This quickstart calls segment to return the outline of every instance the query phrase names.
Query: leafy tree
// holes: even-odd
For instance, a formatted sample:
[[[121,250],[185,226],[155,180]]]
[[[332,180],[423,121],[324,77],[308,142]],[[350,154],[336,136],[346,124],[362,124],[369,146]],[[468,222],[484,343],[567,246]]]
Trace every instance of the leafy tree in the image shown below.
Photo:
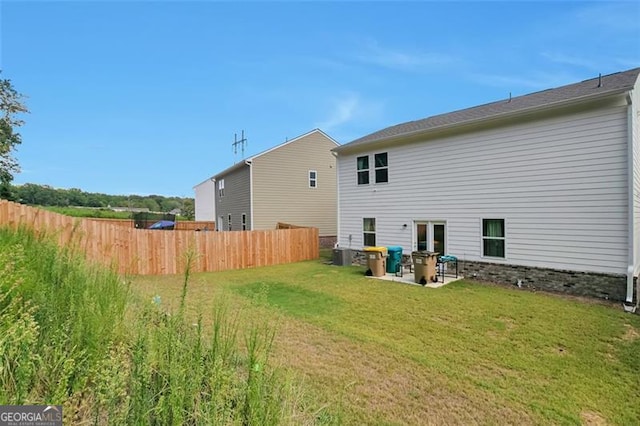
[[[183,204],[182,209],[182,216],[183,216],[188,220],[194,220],[195,214],[195,209],[194,200],[192,199],[186,199]]]
[[[16,128],[24,124],[23,120],[17,118],[16,116],[22,113],[27,113],[28,111],[23,101],[23,96],[15,90],[10,80],[6,79],[0,79],[0,195],[4,198],[11,198],[10,184],[13,179],[13,174],[20,171],[19,165],[12,154],[15,147],[21,143],[22,139],[20,134],[16,132]]]
[[[70,188],[72,189],[67,190],[69,205],[76,206],[86,206],[87,200],[87,194],[79,189],[75,188]]]
[[[160,211],[160,207],[154,198],[144,198],[143,201],[142,206],[148,208],[151,212],[156,212]]]
[[[177,208],[181,208],[182,203],[182,199],[170,198],[164,198],[164,196],[161,205],[160,203],[161,211],[164,212],[169,212]]]
[[[0,199],[5,199],[11,201],[15,201],[17,200],[16,195],[12,192],[11,188],[12,189],[11,185],[0,183]]]

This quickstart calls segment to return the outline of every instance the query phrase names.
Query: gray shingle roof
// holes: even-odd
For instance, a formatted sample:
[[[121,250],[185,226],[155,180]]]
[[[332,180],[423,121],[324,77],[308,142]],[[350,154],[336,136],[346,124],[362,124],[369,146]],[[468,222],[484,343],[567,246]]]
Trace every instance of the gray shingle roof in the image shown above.
[[[425,132],[444,127],[518,113],[564,102],[623,92],[633,88],[640,72],[640,67],[626,71],[602,76],[600,88],[598,77],[577,83],[533,93],[469,108],[396,125],[380,130],[348,143],[333,150],[338,151],[360,145],[411,134]]]

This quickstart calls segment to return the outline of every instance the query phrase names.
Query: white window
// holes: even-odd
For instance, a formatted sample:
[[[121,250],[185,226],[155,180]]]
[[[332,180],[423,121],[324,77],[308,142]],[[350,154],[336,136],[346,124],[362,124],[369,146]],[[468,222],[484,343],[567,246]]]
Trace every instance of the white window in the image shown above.
[[[224,195],[224,179],[220,179],[218,182],[218,193],[219,197],[223,197]]]
[[[316,188],[317,186],[317,171],[313,170],[309,170],[308,174],[309,178],[309,188]]]
[[[241,217],[242,217],[242,230],[245,231],[247,229],[246,224],[246,215],[244,212]]]
[[[505,258],[505,223],[504,219],[482,219],[482,235],[483,243],[482,252],[483,256],[488,257]]]
[[[358,185],[369,185],[369,156],[362,156],[357,158],[357,181]]]
[[[228,214],[228,230],[231,231],[232,229],[232,218],[231,214]]]
[[[379,153],[374,155],[375,180],[376,183],[388,183],[388,155],[385,151],[385,153]]]
[[[364,246],[376,246],[376,222],[375,218],[363,218],[363,238]]]

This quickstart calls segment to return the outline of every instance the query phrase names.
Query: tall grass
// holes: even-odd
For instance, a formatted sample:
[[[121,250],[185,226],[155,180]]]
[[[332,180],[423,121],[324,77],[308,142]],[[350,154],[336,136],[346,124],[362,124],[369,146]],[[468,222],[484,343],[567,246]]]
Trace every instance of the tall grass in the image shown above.
[[[269,367],[268,358],[274,331],[266,327],[254,327],[242,340],[237,319],[220,303],[214,308],[212,330],[205,335],[201,318],[194,324],[188,323],[185,316],[185,298],[188,290],[189,272],[185,273],[180,306],[175,312],[165,312],[159,304],[134,299],[122,278],[109,270],[88,264],[70,249],[60,250],[50,241],[36,237],[27,230],[10,231],[0,229],[0,404],[62,404],[66,423],[115,424],[272,424],[293,423],[300,407],[297,388],[278,370]]]

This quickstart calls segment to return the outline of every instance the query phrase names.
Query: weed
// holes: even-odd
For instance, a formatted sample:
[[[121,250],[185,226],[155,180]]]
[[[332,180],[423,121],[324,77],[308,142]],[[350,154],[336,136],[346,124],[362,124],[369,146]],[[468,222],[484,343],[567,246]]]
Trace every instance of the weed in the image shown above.
[[[111,270],[87,264],[73,245],[60,251],[46,236],[37,236],[25,229],[11,231],[0,229],[0,404],[63,404],[66,423],[121,424],[280,424],[295,416],[298,409],[296,389],[280,372],[269,365],[268,360],[274,333],[269,327],[257,327],[247,336],[244,349],[238,343],[238,320],[222,303],[213,313],[214,324],[211,335],[205,335],[201,318],[191,325],[185,315],[191,267],[196,254],[188,253],[177,313],[162,309],[161,303],[148,303],[131,294],[129,285]]]

